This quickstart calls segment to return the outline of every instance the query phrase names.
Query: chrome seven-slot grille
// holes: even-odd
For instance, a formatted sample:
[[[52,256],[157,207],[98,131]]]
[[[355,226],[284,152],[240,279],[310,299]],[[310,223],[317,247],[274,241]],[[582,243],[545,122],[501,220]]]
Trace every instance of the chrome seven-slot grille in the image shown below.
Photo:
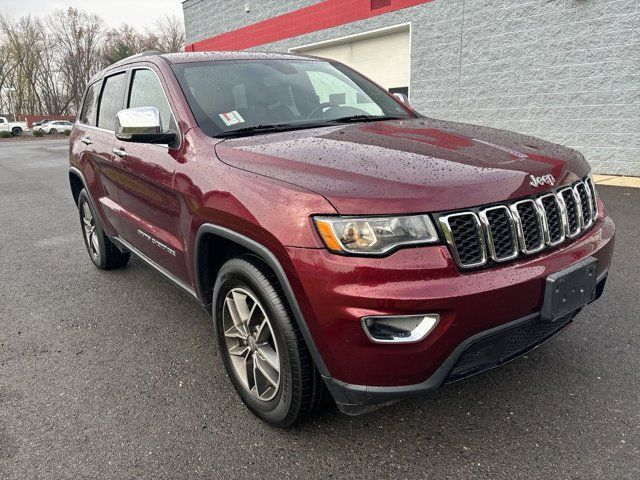
[[[520,256],[537,253],[546,248],[553,247],[577,236],[592,227],[598,215],[595,191],[591,178],[588,177],[569,186],[560,187],[556,191],[513,202],[465,211],[439,215],[439,222],[455,261],[461,268],[474,268],[483,266],[491,261],[500,263],[516,259]]]

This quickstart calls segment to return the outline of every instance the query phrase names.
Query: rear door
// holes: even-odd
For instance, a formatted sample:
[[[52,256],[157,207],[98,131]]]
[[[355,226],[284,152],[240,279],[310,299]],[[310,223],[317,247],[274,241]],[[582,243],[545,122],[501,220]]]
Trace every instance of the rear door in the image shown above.
[[[113,110],[118,111],[124,102],[124,91],[126,84],[126,72],[121,72],[94,83],[88,87],[82,109],[71,142],[75,166],[81,170],[91,197],[102,218],[107,233],[113,236],[121,236],[123,229],[118,210],[117,190],[114,182],[116,170],[113,162],[118,158],[113,154],[115,114]]]
[[[190,283],[187,268],[184,243],[180,221],[180,202],[174,190],[173,181],[177,163],[179,142],[174,146],[115,141],[115,149],[120,152],[118,193],[122,209],[122,217],[127,241],[154,262],[174,276],[186,283]],[[163,85],[160,72],[150,67],[135,67],[130,71],[126,108],[141,107],[154,107],[159,110],[163,130],[178,131],[175,118]]]

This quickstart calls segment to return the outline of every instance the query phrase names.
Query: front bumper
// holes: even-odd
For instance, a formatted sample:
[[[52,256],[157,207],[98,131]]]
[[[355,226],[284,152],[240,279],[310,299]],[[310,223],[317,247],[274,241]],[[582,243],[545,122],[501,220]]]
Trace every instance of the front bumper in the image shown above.
[[[368,406],[397,400],[404,397],[436,388],[448,380],[460,358],[469,346],[478,340],[537,319],[542,306],[546,277],[591,256],[598,260],[597,278],[601,281],[606,277],[613,251],[614,223],[600,210],[600,216],[593,228],[581,236],[557,248],[507,264],[463,273],[457,269],[446,247],[440,246],[404,249],[382,258],[342,257],[320,249],[286,248],[294,270],[289,273],[303,315],[318,351],[328,370],[325,380],[340,408],[352,413]],[[403,315],[437,313],[441,321],[427,338],[415,344],[374,344],[366,335],[359,320],[367,315]],[[507,361],[514,355],[501,355],[488,369]],[[526,348],[532,348],[556,332],[547,332],[544,338],[528,343]]]
[[[554,322],[542,320],[540,314],[534,314],[488,330],[470,337],[461,343],[429,378],[423,382],[405,386],[383,387],[352,385],[330,378],[324,379],[336,403],[342,412],[351,415],[359,415],[407,397],[423,394],[436,389],[444,384],[456,382],[465,378],[503,365],[538,347],[565,329],[579,312],[578,310]],[[597,295],[594,301],[602,294],[607,278],[607,271],[597,280]]]

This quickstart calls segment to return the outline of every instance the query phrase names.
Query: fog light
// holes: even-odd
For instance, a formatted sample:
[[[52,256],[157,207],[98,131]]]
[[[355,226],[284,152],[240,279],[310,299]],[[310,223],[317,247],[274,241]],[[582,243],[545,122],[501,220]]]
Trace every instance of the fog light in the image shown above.
[[[362,325],[367,335],[373,342],[380,343],[412,343],[420,341],[433,331],[439,320],[439,314],[426,314],[424,315],[390,316],[371,316],[362,318]]]

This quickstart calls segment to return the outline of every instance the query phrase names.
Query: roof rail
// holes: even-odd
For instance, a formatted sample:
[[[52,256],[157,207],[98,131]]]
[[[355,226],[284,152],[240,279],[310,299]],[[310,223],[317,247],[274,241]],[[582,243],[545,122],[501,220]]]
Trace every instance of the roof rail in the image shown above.
[[[132,55],[120,60],[112,65],[111,66],[120,64],[133,59],[138,58],[149,56],[154,56],[164,54],[160,51],[156,50],[149,50],[143,52]]]
[[[149,51],[145,51],[137,55],[142,56],[149,56],[158,55],[162,55],[163,52],[162,52],[158,50],[147,50]]]

